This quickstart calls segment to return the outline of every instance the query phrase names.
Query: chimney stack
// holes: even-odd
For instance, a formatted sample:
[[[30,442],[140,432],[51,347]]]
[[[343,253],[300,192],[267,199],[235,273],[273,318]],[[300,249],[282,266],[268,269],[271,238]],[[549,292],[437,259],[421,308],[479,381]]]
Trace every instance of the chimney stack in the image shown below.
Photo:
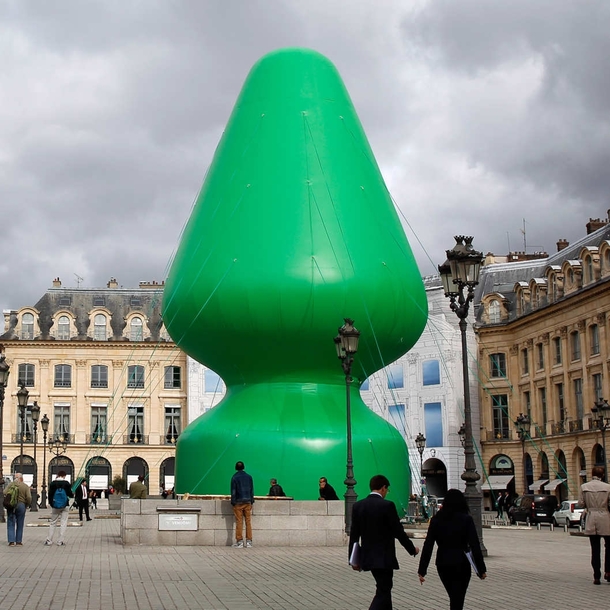
[[[118,288],[118,283],[116,279],[112,277],[111,277],[107,285],[108,288]]]
[[[557,252],[559,252],[569,246],[569,242],[565,239],[562,238],[558,240],[556,244],[557,248]]]
[[[61,286],[62,285],[59,277],[55,278],[54,279],[52,285],[53,288],[60,288]]]

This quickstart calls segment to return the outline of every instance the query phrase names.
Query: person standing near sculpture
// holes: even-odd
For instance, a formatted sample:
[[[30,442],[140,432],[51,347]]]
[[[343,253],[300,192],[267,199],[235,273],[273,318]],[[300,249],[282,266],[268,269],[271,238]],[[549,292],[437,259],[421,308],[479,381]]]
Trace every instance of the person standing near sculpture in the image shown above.
[[[51,516],[49,524],[49,531],[48,536],[44,544],[48,547],[52,545],[57,522],[60,521],[60,529],[59,538],[57,542],[57,546],[65,546],[64,538],[67,527],[69,515],[69,498],[74,497],[70,484],[65,478],[67,473],[63,470],[58,472],[55,480],[50,483],[48,493],[49,506],[51,507]]]
[[[89,493],[86,482],[84,478],[75,491],[75,498],[79,511],[79,520],[82,521],[83,519],[83,511],[85,514],[87,521],[91,521],[89,514]]]
[[[129,489],[129,495],[130,499],[147,499],[147,489],[144,483],[144,475],[139,475],[137,480],[131,483]]]
[[[14,507],[7,508],[7,537],[9,546],[22,546],[22,541],[25,518],[26,509],[31,503],[31,494],[29,486],[24,483],[22,473],[15,473],[13,482],[4,490],[5,496],[9,492],[9,488],[16,486],[18,490],[17,503]]]
[[[235,465],[236,471],[231,480],[231,506],[232,504],[235,520],[235,532],[236,542],[232,545],[236,548],[244,548],[243,533],[243,522],[245,519],[246,535],[246,539],[245,548],[252,548],[252,526],[251,522],[252,508],[254,501],[254,491],[253,480],[251,476],[244,471],[245,466],[243,462],[239,461]]]
[[[604,538],[604,579],[610,582],[610,514],[609,510],[610,494],[610,484],[603,482],[605,469],[599,465],[592,468],[592,481],[581,485],[581,501],[584,505],[586,510],[585,535],[589,537],[591,549],[591,563],[594,573],[594,585],[601,585],[601,538]]]

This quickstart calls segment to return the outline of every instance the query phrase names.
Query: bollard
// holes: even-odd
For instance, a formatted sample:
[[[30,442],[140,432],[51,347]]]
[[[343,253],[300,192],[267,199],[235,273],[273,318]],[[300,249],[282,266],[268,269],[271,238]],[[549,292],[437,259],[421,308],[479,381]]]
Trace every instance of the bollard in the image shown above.
[[[538,531],[539,530],[541,529],[541,524],[539,523],[538,522],[536,526]]]

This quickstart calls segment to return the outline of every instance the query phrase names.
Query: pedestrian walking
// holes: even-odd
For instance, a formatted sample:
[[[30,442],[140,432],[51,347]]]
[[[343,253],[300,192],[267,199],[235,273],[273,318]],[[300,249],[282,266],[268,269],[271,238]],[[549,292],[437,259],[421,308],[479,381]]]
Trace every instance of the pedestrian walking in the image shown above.
[[[96,491],[91,490],[89,495],[90,497],[91,505],[92,509],[96,510],[97,508],[97,495]]]
[[[86,481],[83,479],[76,489],[75,494],[75,498],[79,511],[79,519],[82,523],[83,519],[83,511],[86,517],[86,521],[91,521],[89,513],[89,491],[87,487]]]
[[[45,546],[51,546],[53,543],[55,531],[58,523],[60,523],[59,536],[57,543],[58,546],[65,546],[64,539],[67,527],[69,515],[69,498],[74,497],[70,484],[66,479],[66,472],[62,470],[58,472],[55,480],[50,483],[48,496],[49,504],[51,507],[51,516],[49,524],[49,531],[48,536],[45,542]]]
[[[354,570],[371,571],[376,583],[376,593],[368,610],[392,610],[391,592],[393,585],[393,571],[399,569],[395,548],[395,539],[397,539],[410,555],[415,556],[419,551],[408,537],[401,523],[394,503],[385,499],[391,483],[384,475],[376,475],[369,481],[370,494],[364,499],[355,503],[353,507],[348,552],[348,558]],[[354,547],[357,543],[360,549],[354,553]]]
[[[471,563],[466,553],[470,552],[477,573],[481,579],[486,579],[486,568],[474,522],[469,512],[465,496],[460,490],[450,488],[445,495],[442,507],[435,516],[431,519],[423,548],[418,570],[419,583],[424,583],[435,542],[438,547],[436,558],[437,571],[450,600],[450,610],[462,610],[471,576]]]
[[[9,495],[14,485],[17,489],[17,504],[7,509],[7,532],[8,546],[22,546],[22,542],[25,519],[26,508],[31,505],[31,494],[29,486],[24,483],[22,473],[15,473],[13,481],[4,492],[5,495]]]
[[[245,548],[252,548],[252,526],[251,522],[252,508],[254,501],[254,493],[253,480],[251,476],[245,472],[244,462],[238,461],[235,466],[236,471],[231,480],[231,502],[233,509],[235,520],[235,534],[236,542],[232,545],[236,548],[244,548],[243,533],[243,523],[245,520],[246,536]]]
[[[586,514],[585,529],[585,535],[589,537],[591,552],[591,563],[594,574],[594,585],[601,585],[601,539],[604,538],[604,579],[610,582],[610,514],[609,510],[610,494],[610,485],[602,480],[604,476],[605,469],[599,465],[592,468],[592,480],[581,486],[581,501],[584,505]]]
[[[328,501],[335,500],[340,500],[336,493],[334,489],[328,482],[326,477],[321,477],[319,480],[319,500],[324,500]]]

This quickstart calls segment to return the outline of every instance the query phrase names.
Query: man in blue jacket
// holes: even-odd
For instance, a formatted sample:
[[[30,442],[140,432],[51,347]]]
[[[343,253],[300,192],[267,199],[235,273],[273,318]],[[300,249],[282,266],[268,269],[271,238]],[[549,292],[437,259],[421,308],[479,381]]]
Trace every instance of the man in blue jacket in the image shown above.
[[[238,461],[235,466],[236,471],[231,480],[231,501],[235,518],[235,526],[236,542],[232,547],[239,548],[244,548],[243,533],[243,521],[245,518],[246,532],[246,539],[245,548],[252,548],[252,529],[251,522],[252,506],[254,502],[254,495],[253,480],[251,476],[244,471],[244,462]]]

